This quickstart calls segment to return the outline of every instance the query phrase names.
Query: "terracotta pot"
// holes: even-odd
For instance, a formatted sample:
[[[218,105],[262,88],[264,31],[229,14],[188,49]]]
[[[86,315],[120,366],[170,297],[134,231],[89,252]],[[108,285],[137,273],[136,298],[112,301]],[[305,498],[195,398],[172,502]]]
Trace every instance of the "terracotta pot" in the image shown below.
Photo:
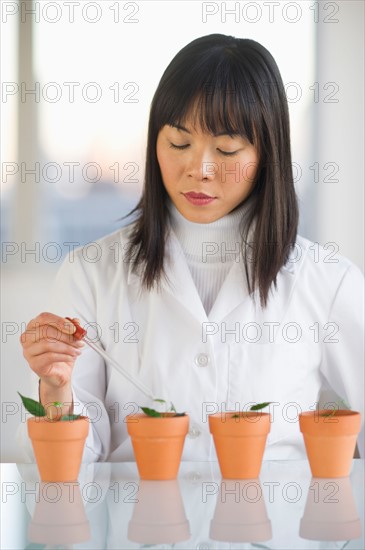
[[[28,420],[28,434],[31,439],[40,476],[42,481],[57,482],[76,481],[78,477],[85,442],[89,429],[89,420],[86,416],[76,420],[52,422],[45,417],[33,417]]]
[[[301,520],[299,533],[300,537],[311,540],[334,541],[351,540],[360,538],[362,532],[361,521],[358,515],[349,477],[329,479],[329,478],[316,480],[312,478],[307,497],[304,514]]]
[[[131,438],[139,474],[141,479],[150,480],[163,480],[176,479],[179,467],[185,439],[189,426],[189,416],[162,417],[152,417],[148,416],[144,414],[136,414],[127,416],[126,419],[128,432]]]
[[[303,434],[306,450],[312,474],[313,477],[326,478],[331,478],[344,477],[349,475],[356,444],[357,436],[360,430],[361,421],[361,417],[360,413],[348,410],[337,410],[334,415],[329,416],[329,410],[321,410],[315,411],[305,412],[299,415],[299,421],[300,429]]]
[[[28,536],[30,541],[40,543],[51,545],[68,545],[80,543],[89,540],[91,536],[90,525],[85,513],[83,501],[81,496],[79,484],[76,481],[75,484],[51,483],[41,482],[39,489],[39,493],[37,502],[33,517],[28,528]]]
[[[186,517],[182,498],[177,480],[172,480],[168,481],[141,481],[139,485],[138,496],[138,501],[134,507],[133,514],[128,526],[128,540],[142,544],[158,545],[165,544],[175,544],[190,538],[189,522]]]
[[[268,518],[263,494],[260,482],[257,478],[251,480],[232,480],[222,481],[216,503],[214,517],[211,522],[209,537],[213,540],[236,543],[237,542],[263,542],[272,539],[272,531],[271,522]]]
[[[252,412],[240,413],[238,417],[234,418],[238,413],[234,412],[217,413],[209,416],[209,427],[213,437],[222,477],[228,479],[251,479],[259,477],[267,436],[270,430],[270,414],[258,411]]]

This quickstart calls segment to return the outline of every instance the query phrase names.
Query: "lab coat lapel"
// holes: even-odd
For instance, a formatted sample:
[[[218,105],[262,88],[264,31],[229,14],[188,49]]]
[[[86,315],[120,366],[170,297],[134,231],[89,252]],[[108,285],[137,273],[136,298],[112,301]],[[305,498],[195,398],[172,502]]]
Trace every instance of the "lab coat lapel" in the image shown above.
[[[255,292],[255,306],[252,300],[252,295],[249,294],[242,256],[239,261],[235,262],[228,274],[208,315],[209,321],[220,322],[232,312],[236,308],[245,303],[245,312],[251,319],[258,318],[263,314],[260,304],[259,294],[257,290]],[[276,319],[281,322],[290,303],[291,298],[297,279],[297,272],[300,267],[296,265],[294,257],[296,253],[294,250],[290,255],[287,264],[279,271],[277,279],[277,290],[273,289],[269,297],[268,305],[269,309],[274,303],[275,315]],[[271,300],[273,295],[275,295],[275,301]]]
[[[208,318],[194,282],[183,250],[173,230],[171,230],[166,247],[166,254],[165,269],[167,280],[164,279],[162,284],[165,290],[173,295],[175,299],[179,301],[181,305],[189,311],[200,323],[208,321]]]
[[[258,315],[258,310],[252,308],[251,297],[248,291],[242,257],[240,261],[234,263],[226,278],[208,315],[206,313],[192,277],[183,251],[175,233],[171,230],[166,246],[165,263],[165,272],[168,279],[162,278],[161,283],[162,288],[171,294],[200,324],[209,321],[220,322],[235,309],[246,302],[251,315]],[[297,276],[298,267],[293,259],[294,252],[292,252],[288,262],[278,275],[278,290],[272,292],[276,294],[275,307],[276,318],[281,321],[289,304]],[[140,285],[140,276],[132,271],[132,265],[129,265],[128,284],[135,282]],[[260,310],[258,294],[256,290],[256,298],[257,306]],[[269,297],[269,308],[272,303]]]
[[[166,277],[161,278],[161,289],[169,293],[179,302],[181,306],[188,310],[191,314],[200,324],[209,321],[190,272],[184,253],[178,240],[174,232],[171,229],[166,245],[165,260],[164,264]],[[128,284],[135,284],[139,286],[141,278],[140,274],[132,272],[132,264],[130,264],[128,275]]]
[[[233,264],[225,279],[209,314],[208,316],[211,321],[219,322],[232,312],[236,308],[249,298],[249,295],[241,258],[240,257],[240,262]]]

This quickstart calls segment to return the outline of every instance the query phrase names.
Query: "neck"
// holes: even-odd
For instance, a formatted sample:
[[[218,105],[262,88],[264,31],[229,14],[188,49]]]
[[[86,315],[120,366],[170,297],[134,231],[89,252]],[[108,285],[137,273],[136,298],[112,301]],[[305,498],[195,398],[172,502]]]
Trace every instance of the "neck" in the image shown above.
[[[233,211],[213,222],[204,224],[189,221],[179,212],[170,199],[168,202],[168,209],[171,226],[179,241],[187,258],[197,261],[201,261],[207,263],[229,262],[234,260],[240,252],[241,239],[240,228],[243,228],[247,219],[252,201],[247,200]]]

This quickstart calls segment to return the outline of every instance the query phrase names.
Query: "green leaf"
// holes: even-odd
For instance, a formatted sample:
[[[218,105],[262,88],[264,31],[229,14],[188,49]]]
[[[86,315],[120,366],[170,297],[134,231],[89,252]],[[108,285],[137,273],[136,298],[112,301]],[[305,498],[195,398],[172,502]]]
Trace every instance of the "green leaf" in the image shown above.
[[[262,403],[255,405],[250,408],[251,411],[255,411],[260,410],[263,408],[267,407],[271,402],[266,402]]]
[[[30,398],[28,398],[22,395],[18,392],[19,396],[20,396],[24,406],[27,411],[34,416],[41,417],[46,416],[46,412],[42,404]]]
[[[71,414],[73,415],[63,415],[60,420],[63,421],[73,421],[78,419],[82,416],[80,415],[75,415]]]
[[[147,415],[153,417],[162,417],[162,414],[159,412],[153,409],[146,407],[141,407],[142,411]]]
[[[337,411],[337,409],[331,409],[330,411],[322,413],[320,416],[323,417],[330,417],[335,415]]]
[[[155,402],[164,403],[166,403],[166,401],[162,399],[154,399]]]
[[[56,401],[52,403],[53,406],[58,407],[63,407],[63,403],[58,401]]]

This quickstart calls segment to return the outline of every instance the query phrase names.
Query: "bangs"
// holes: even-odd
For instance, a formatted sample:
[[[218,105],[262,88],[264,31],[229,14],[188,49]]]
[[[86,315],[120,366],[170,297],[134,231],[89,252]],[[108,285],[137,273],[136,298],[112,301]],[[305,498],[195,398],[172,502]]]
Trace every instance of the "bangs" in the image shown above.
[[[256,130],[259,124],[257,104],[252,95],[253,85],[249,82],[244,83],[241,75],[235,74],[235,66],[228,67],[227,62],[211,71],[205,66],[203,71],[191,70],[186,72],[180,82],[180,87],[169,86],[168,94],[161,94],[155,113],[158,130],[165,124],[183,126],[191,124],[194,130],[200,129],[205,133],[216,135],[223,133],[231,136],[239,135],[249,140],[251,144],[256,145],[255,140]]]

